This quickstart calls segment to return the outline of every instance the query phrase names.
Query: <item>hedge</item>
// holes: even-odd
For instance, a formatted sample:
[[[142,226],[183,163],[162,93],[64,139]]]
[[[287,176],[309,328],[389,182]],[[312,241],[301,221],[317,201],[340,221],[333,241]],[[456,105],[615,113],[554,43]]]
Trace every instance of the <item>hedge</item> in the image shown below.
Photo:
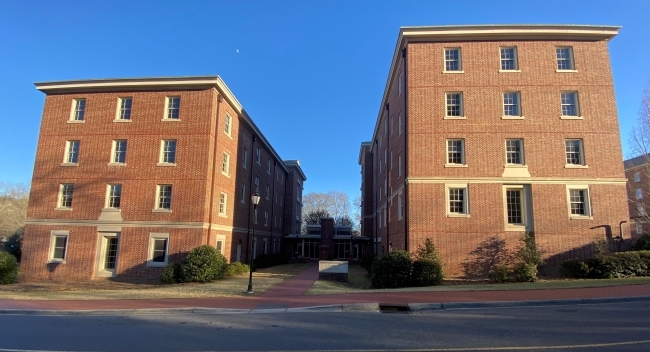
[[[240,262],[233,262],[227,266],[227,270],[226,275],[229,276],[236,276],[245,274],[249,273],[249,266]]]
[[[202,245],[191,250],[181,264],[181,280],[184,282],[209,282],[223,278],[226,274],[227,266],[225,257],[214,247],[207,245]]]
[[[372,286],[376,288],[392,288],[405,287],[409,285],[411,281],[412,260],[409,252],[402,250],[397,250],[380,256],[375,259],[372,265],[371,276]]]
[[[633,251],[629,252],[623,252],[605,255],[597,255],[596,257],[581,261],[574,259],[564,262],[562,266],[562,271],[565,276],[576,278],[589,278],[600,279],[619,278],[639,276],[650,276],[650,251]]]
[[[15,256],[9,253],[4,251],[0,251],[0,284],[11,284],[15,283],[18,275],[18,268],[19,268],[17,260]]]
[[[411,281],[412,286],[428,286],[439,285],[443,279],[443,270],[441,262],[439,260],[427,259],[418,259],[413,262],[412,268]]]

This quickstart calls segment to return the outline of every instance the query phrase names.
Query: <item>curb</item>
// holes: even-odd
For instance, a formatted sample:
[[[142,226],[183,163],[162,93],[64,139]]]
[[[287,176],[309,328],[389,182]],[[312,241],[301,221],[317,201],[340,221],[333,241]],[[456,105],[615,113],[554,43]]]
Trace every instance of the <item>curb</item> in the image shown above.
[[[0,315],[32,315],[55,316],[115,316],[144,314],[148,315],[163,314],[234,314],[257,313],[261,314],[276,313],[359,312],[380,312],[380,303],[359,303],[357,304],[349,304],[288,308],[252,309],[208,308],[203,307],[183,308],[162,308],[128,309],[84,310],[41,310],[19,309],[0,309]],[[582,305],[613,304],[617,303],[650,302],[650,296],[631,296],[629,297],[597,298],[573,299],[546,300],[506,301],[478,302],[419,303],[410,303],[406,305],[409,312],[418,312],[434,310],[442,310],[447,311],[451,310],[474,309],[505,308],[532,307]]]

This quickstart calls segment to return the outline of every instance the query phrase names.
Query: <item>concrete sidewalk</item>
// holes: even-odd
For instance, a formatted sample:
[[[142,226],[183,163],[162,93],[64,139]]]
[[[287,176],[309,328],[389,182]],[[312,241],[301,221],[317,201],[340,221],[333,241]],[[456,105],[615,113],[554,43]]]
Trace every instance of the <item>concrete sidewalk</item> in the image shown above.
[[[377,303],[389,305],[429,304],[484,302],[499,302],[564,301],[573,300],[587,302],[592,299],[618,298],[650,296],[650,284],[631,285],[594,288],[583,288],[536,290],[482,291],[426,292],[395,292],[388,289],[384,292],[323,295],[304,295],[304,293],[318,277],[318,265],[312,265],[297,275],[286,280],[259,296],[245,297],[231,297],[163,299],[103,300],[65,301],[43,300],[0,300],[0,310],[46,310],[129,310],[175,308],[191,308],[196,307],[251,310],[260,309],[282,309],[320,306]]]

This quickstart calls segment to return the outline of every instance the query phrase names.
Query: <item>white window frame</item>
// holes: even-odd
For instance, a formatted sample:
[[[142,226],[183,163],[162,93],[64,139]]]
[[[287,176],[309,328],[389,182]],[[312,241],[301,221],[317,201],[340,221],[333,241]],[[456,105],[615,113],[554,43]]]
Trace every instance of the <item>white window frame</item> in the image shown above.
[[[635,223],[636,226],[635,230],[637,235],[642,235],[643,233],[643,227],[641,222],[637,221]]]
[[[264,213],[264,226],[267,226],[268,227],[269,214],[267,210],[265,210]]]
[[[266,186],[265,190],[266,194],[266,197],[265,197],[268,201],[270,198],[270,184],[267,183]]]
[[[566,194],[567,208],[569,219],[573,220],[577,220],[584,219],[589,220],[593,219],[592,215],[591,198],[589,186],[585,184],[586,185],[566,185]],[[585,191],[584,199],[585,215],[576,214],[572,214],[571,209],[571,191],[574,190]]]
[[[400,67],[400,71],[401,71],[398,78],[398,97],[400,97],[404,89],[404,84],[403,69],[402,71]]]
[[[399,191],[398,194],[398,220],[402,220],[404,215],[403,210],[403,195],[402,191]]]
[[[52,230],[50,237],[50,245],[48,259],[48,263],[66,263],[67,257],[67,253],[69,246],[69,230]],[[65,238],[65,246],[63,252],[63,258],[54,258],[55,247],[56,243],[56,238],[60,237]]]
[[[106,194],[105,209],[113,209],[117,210],[121,209],[121,200],[123,188],[122,190],[122,184],[108,184]],[[119,206],[117,207],[111,206],[112,193],[113,189],[114,189],[119,186]]]
[[[169,184],[158,184],[156,187],[156,201],[155,208],[153,208],[157,211],[167,212],[171,212],[172,203],[173,197],[173,185]],[[162,207],[161,204],[164,201],[162,193],[168,186],[169,188],[169,206],[167,207]]]
[[[504,219],[505,231],[529,231],[529,206],[528,197],[529,199],[528,191],[524,185],[503,185],[502,188],[503,197],[503,201]],[[521,209],[521,215],[522,223],[514,224],[513,222],[512,224],[508,222],[508,214],[507,191],[520,191]]]
[[[642,188],[637,188],[636,187],[635,192],[636,199],[643,199],[643,192]]]
[[[85,115],[87,102],[86,98],[76,98],[72,100],[72,104],[70,118],[68,122],[71,123],[85,123]],[[79,107],[82,106],[82,108]]]
[[[517,47],[515,46],[503,46],[505,47],[500,47],[499,53],[500,61],[500,65],[499,72],[520,72],[518,64],[518,56]],[[510,69],[504,69],[503,67],[504,61],[509,60],[511,59],[504,59],[503,54],[503,50],[507,50],[512,48],[513,52],[513,56],[514,56],[512,59],[514,68]]]
[[[640,172],[635,172],[634,175],[634,182],[640,182],[641,180],[641,176]]]
[[[248,150],[247,148],[244,148],[243,158],[243,162],[242,164],[244,169],[247,169]]]
[[[522,109],[521,102],[521,92],[515,91],[507,91],[502,93],[502,119],[523,119]],[[506,114],[506,107],[516,107],[516,111],[515,114]],[[506,95],[510,95],[514,96],[514,103],[506,103]]]
[[[215,244],[215,248],[223,255],[225,255],[226,236],[224,235],[217,235]],[[219,249],[219,243],[221,243],[221,249]]]
[[[261,149],[262,148],[258,147],[256,149],[256,161],[258,165],[261,165]]]
[[[66,141],[65,149],[64,158],[62,165],[69,166],[74,166],[78,165],[79,161],[80,145],[80,141],[78,140],[70,140]],[[73,149],[73,145],[76,145],[76,152],[72,154],[71,153]],[[76,160],[74,161],[70,161],[71,157],[71,156],[76,155]]]
[[[224,175],[229,177],[229,170],[230,158],[230,154],[226,152],[223,152],[223,156],[221,172]]]
[[[57,203],[57,208],[55,209],[62,210],[72,210],[72,204],[74,197],[74,184],[70,183],[66,183],[64,184],[60,184],[59,187],[59,191]],[[65,206],[63,205],[64,201],[64,197],[69,198],[69,202],[70,204],[69,206]],[[68,196],[66,190],[66,186],[70,186],[70,189],[69,194]]]
[[[449,47],[443,49],[443,72],[446,73],[464,73],[462,65],[462,52],[461,47]],[[457,50],[458,52],[458,69],[456,70],[448,70],[447,67],[447,62],[452,62],[456,61],[454,60],[447,59],[447,51]]]
[[[160,166],[171,166],[176,165],[177,153],[178,148],[178,143],[176,139],[163,139],[165,140],[161,140],[159,156],[159,161],[157,165]],[[165,153],[166,153],[165,149],[166,143],[172,143],[170,142],[174,142],[173,155],[173,161],[165,161]],[[173,152],[169,152],[167,153],[171,153]]]
[[[255,176],[254,180],[255,192],[259,194],[259,186],[260,180],[259,176]]]
[[[165,121],[180,121],[181,119],[180,111],[181,101],[181,97],[179,96],[169,96],[165,97],[165,109],[164,116],[162,120]],[[177,99],[178,101],[178,108],[172,108],[170,105],[171,101]],[[176,110],[177,109],[178,110],[177,117],[171,117],[172,115],[172,109]]]
[[[404,173],[402,160],[402,156],[401,152],[398,156],[398,178],[400,178],[403,174]]]
[[[244,183],[243,182],[240,188],[241,199],[240,200],[241,204],[245,204],[246,202],[246,184]]]
[[[586,164],[584,154],[584,148],[583,139],[565,139],[564,148],[565,146],[565,168],[582,168],[586,167]],[[578,151],[580,162],[576,164],[569,163],[569,152],[567,143],[574,142],[577,141],[579,150]],[[571,152],[572,154],[575,152]]]
[[[469,189],[467,183],[459,183],[457,184],[451,183],[449,184],[445,184],[445,193],[446,205],[445,203],[446,215],[448,217],[470,217],[469,206]],[[451,202],[451,196],[452,190],[462,190],[462,195],[463,199],[462,202],[463,212],[453,212],[450,210]]]
[[[574,58],[573,46],[558,46],[560,47],[556,47],[555,53],[556,63],[556,72],[576,72]],[[558,50],[562,50],[567,48],[569,56],[568,60],[570,65],[570,67],[568,68],[560,68],[560,59],[558,56]]]
[[[456,91],[454,92],[445,92],[445,108],[444,119],[466,119],[464,112],[464,96],[463,92]],[[459,103],[452,106],[458,105],[460,115],[449,115],[449,106],[450,108],[449,100],[451,95],[458,95],[459,99]]]
[[[220,193],[219,208],[219,215],[224,216],[228,215],[227,214],[227,203],[228,197],[227,193],[222,192]]]
[[[267,174],[271,175],[271,158],[269,157],[267,157]]]
[[[225,114],[225,119],[224,132],[227,136],[231,137],[232,129],[232,117],[227,113]]]
[[[169,238],[170,233],[150,233],[149,238],[148,256],[146,266],[149,267],[163,267],[168,264],[169,256],[169,247],[170,243]],[[155,242],[157,240],[165,240],[165,257],[164,262],[154,262],[153,260],[154,256]]]
[[[646,211],[645,208],[643,204],[637,204],[637,208],[638,216],[644,216],[646,215]]]
[[[467,166],[466,162],[465,147],[465,139],[463,138],[453,138],[449,139],[446,139],[445,144],[446,156],[446,160],[445,167],[465,167]],[[458,142],[460,141],[461,143],[461,163],[454,163],[450,162],[450,142]]]
[[[580,102],[578,91],[562,91],[560,94],[561,111],[561,115],[560,118],[563,119],[584,119],[581,115]],[[572,95],[575,103],[575,115],[565,115],[562,107],[565,106],[572,106],[569,104],[565,104],[563,101],[563,95],[566,95],[564,94],[567,94]]]
[[[119,140],[113,140],[112,142],[111,155],[111,159],[109,163],[109,164],[114,165],[126,165],[126,158],[128,150],[128,141],[125,139],[121,139]],[[123,152],[124,156],[124,160],[122,161],[118,161],[116,160],[118,156],[118,143],[122,143],[123,141],[124,145],[124,150],[119,152]]]
[[[524,140],[520,138],[508,138],[510,139],[506,139],[504,144],[505,148],[505,164],[508,166],[524,166],[526,165],[525,161],[525,157]],[[519,155],[520,163],[512,163],[508,162],[508,142],[512,142],[510,141],[519,141]]]
[[[401,135],[403,131],[403,118],[401,113],[398,117],[398,136],[402,136]]]
[[[119,97],[118,100],[116,115],[114,121],[117,122],[130,122],[131,120],[133,97]],[[124,106],[127,101],[130,101],[128,108]],[[126,115],[128,111],[128,117]]]

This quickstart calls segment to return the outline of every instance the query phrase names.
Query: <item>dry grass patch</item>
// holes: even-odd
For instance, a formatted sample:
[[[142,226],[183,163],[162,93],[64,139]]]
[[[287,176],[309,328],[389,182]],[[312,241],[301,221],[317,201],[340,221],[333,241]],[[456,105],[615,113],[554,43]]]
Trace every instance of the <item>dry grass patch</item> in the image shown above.
[[[49,300],[88,300],[111,299],[150,299],[173,298],[198,298],[251,296],[245,293],[248,283],[248,274],[239,276],[229,277],[214,282],[202,284],[198,283],[190,283],[170,285],[164,285],[152,280],[126,281],[117,281],[102,279],[89,281],[63,282],[45,281],[30,283],[22,283],[0,286],[0,299]],[[310,264],[286,264],[259,270],[253,273],[253,279],[254,295],[259,295],[281,282],[297,274],[307,268]]]

